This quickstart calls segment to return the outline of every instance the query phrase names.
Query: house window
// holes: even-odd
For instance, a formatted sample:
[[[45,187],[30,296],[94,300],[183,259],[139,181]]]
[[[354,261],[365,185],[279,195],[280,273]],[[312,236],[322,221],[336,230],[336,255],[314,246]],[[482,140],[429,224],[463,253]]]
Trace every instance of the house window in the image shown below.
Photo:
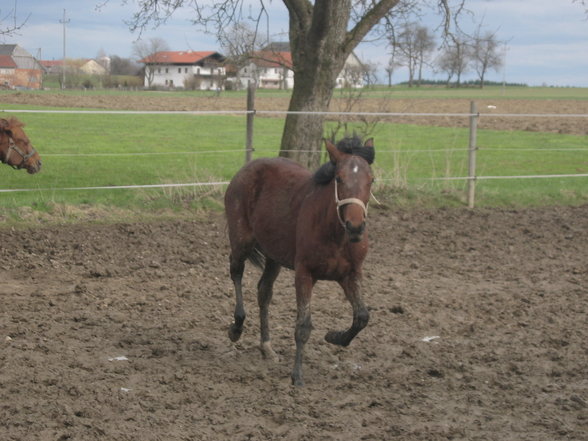
[[[197,68],[196,73],[196,75],[200,75],[200,68]]]
[[[161,68],[158,68],[157,71],[158,74],[161,74]]]
[[[169,72],[169,68],[165,68],[165,73],[168,74]]]
[[[184,71],[184,73],[188,73],[188,68],[186,67]]]
[[[178,68],[178,73],[181,74],[181,68]]]

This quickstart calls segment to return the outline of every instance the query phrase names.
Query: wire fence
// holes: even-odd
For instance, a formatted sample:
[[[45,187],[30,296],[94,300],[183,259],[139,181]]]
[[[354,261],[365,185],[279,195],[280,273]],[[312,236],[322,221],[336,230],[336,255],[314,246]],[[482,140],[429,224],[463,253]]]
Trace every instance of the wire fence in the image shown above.
[[[218,116],[225,115],[253,117],[262,115],[283,116],[293,113],[298,114],[304,113],[325,116],[329,118],[346,117],[384,118],[389,121],[399,117],[430,117],[463,118],[469,119],[470,143],[461,147],[418,148],[409,150],[411,154],[447,154],[457,152],[467,152],[470,156],[468,174],[463,176],[438,176],[419,178],[430,181],[467,181],[471,192],[476,181],[489,180],[538,179],[563,179],[588,177],[588,173],[569,173],[518,175],[498,175],[478,176],[475,171],[475,154],[480,148],[476,145],[477,123],[481,118],[489,117],[514,118],[560,118],[587,119],[588,114],[520,114],[504,113],[480,114],[473,105],[469,112],[459,113],[401,113],[379,112],[300,112],[252,110],[180,111],[121,111],[99,110],[51,110],[5,109],[0,112],[20,114],[89,115],[164,115],[169,116],[182,115],[197,116],[214,115]],[[245,148],[237,148],[202,150],[146,151],[80,152],[45,153],[41,156],[49,158],[92,158],[110,157],[115,158],[155,157],[172,155],[181,156],[217,155],[221,156],[242,154],[255,150],[244,142]],[[23,192],[116,190],[222,186],[229,184],[227,180],[209,180],[200,182],[192,182],[152,183],[135,185],[54,186],[30,188],[0,188],[0,193],[16,193]],[[588,147],[563,148],[559,147],[525,148],[526,149],[484,147],[485,152],[504,152],[508,151],[527,152],[588,152]],[[379,148],[377,154],[406,154],[407,150]],[[256,154],[275,154],[275,150],[256,149]],[[243,136],[248,139],[253,137],[252,133],[244,132]],[[473,195],[467,197],[473,207]],[[393,181],[383,177],[382,181]],[[102,129],[96,129],[97,134]]]

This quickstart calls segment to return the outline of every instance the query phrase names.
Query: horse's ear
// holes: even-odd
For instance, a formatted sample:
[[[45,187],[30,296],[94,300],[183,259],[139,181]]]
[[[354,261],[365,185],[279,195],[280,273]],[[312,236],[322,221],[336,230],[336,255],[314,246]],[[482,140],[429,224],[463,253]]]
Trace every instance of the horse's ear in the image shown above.
[[[364,142],[364,148],[367,153],[365,156],[365,158],[370,165],[374,162],[375,157],[375,153],[374,142],[373,138],[370,138]]]
[[[339,161],[342,157],[345,154],[339,150],[330,140],[326,139],[324,139],[326,148],[329,154],[330,160],[335,163]]]
[[[0,129],[5,130],[7,130],[8,129],[10,125],[9,121],[3,118],[0,118]]]

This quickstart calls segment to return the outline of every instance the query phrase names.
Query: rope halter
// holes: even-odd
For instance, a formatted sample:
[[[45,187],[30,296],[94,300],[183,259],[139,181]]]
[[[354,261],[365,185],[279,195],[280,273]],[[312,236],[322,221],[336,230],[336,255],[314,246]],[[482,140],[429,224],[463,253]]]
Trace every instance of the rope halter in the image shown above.
[[[23,152],[16,144],[12,137],[9,136],[9,146],[6,153],[5,157],[2,162],[9,165],[15,169],[20,169],[24,167],[27,160],[33,156],[37,152],[32,146],[30,152],[28,153]],[[11,155],[12,151],[14,151],[21,156],[21,162],[17,165],[12,165],[8,163],[9,159]]]
[[[340,200],[338,194],[338,185],[336,177],[334,181],[335,183],[335,199],[337,207],[337,215],[340,223],[345,229],[345,224],[341,216],[340,208],[346,205],[352,204],[359,205],[362,209],[364,213],[364,218],[367,218],[368,210],[366,204],[361,200],[357,198],[347,198]]]

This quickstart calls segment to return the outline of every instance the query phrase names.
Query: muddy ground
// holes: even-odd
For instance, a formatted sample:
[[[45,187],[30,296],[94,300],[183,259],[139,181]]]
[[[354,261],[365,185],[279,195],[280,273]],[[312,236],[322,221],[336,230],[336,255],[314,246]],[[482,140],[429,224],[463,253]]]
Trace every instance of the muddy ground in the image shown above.
[[[161,92],[159,96],[137,95],[130,95],[123,97],[115,95],[66,95],[58,93],[47,93],[39,94],[18,92],[0,94],[0,103],[6,106],[13,104],[25,104],[41,106],[92,108],[98,109],[169,111],[246,110],[246,97],[217,96],[213,93],[209,96],[189,97],[175,95],[169,92]],[[588,125],[585,117],[557,117],[556,114],[588,115],[588,100],[521,100],[504,98],[506,99],[481,99],[476,101],[481,116],[478,127],[484,129],[537,131],[584,135],[588,135]],[[338,98],[336,93],[331,103],[331,111],[410,113],[466,114],[470,112],[470,99],[399,99],[392,96],[379,99],[370,98],[357,100],[350,109],[350,100]],[[372,121],[387,121],[402,123],[456,127],[467,127],[469,123],[468,117],[454,116],[436,116],[419,116],[367,117]],[[255,109],[261,111],[287,111],[289,98],[277,98],[257,97],[255,103]],[[550,115],[545,117],[527,116],[541,114]],[[493,116],[499,114],[507,114],[512,116]],[[275,116],[283,118],[283,113]]]
[[[282,358],[276,364],[263,361],[257,348],[259,338],[254,290],[259,271],[249,268],[246,279],[248,320],[241,342],[233,345],[226,336],[234,302],[227,266],[228,246],[223,215],[214,212],[196,219],[108,225],[84,224],[0,230],[0,439],[5,440],[401,440],[585,440],[588,427],[588,204],[584,207],[512,210],[450,209],[408,211],[373,207],[369,219],[371,247],[365,267],[364,292],[371,311],[370,324],[347,349],[333,347],[322,339],[327,330],[345,328],[350,322],[350,309],[335,284],[320,282],[313,298],[314,330],[307,347],[305,388],[292,388],[289,376],[293,360],[295,305],[292,273],[286,270],[279,276],[271,312],[274,348]]]

